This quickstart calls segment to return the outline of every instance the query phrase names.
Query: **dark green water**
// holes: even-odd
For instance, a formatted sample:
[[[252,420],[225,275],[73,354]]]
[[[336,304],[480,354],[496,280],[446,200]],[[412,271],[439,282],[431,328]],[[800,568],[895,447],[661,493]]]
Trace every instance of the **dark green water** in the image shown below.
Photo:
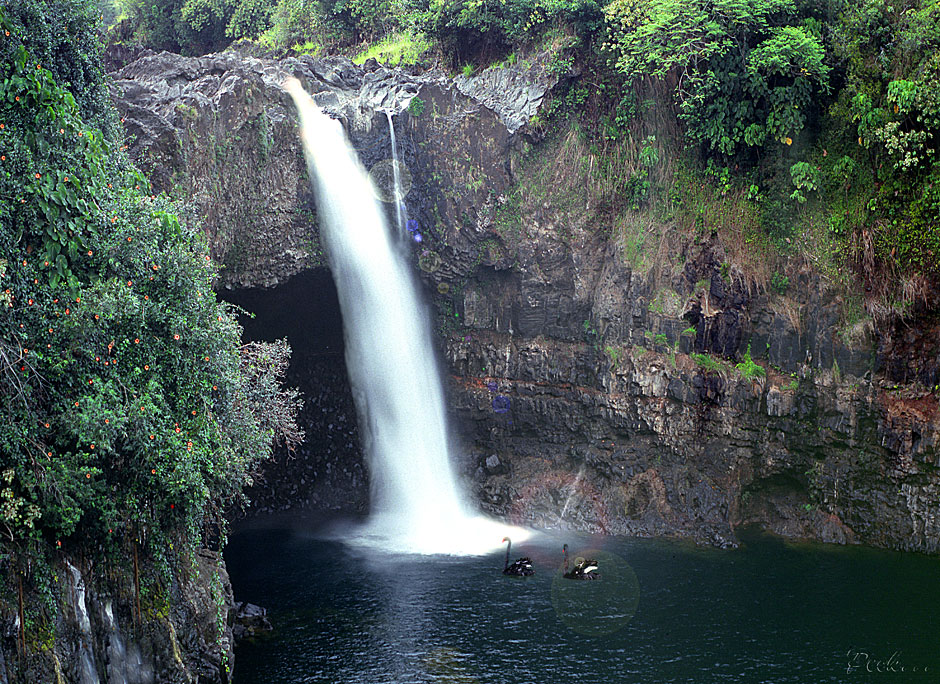
[[[286,530],[240,532],[225,552],[237,598],[268,607],[275,633],[236,649],[235,684],[319,682],[361,684],[619,682],[745,682],[749,683],[940,682],[940,560],[917,555],[812,544],[792,545],[771,537],[751,536],[737,551],[702,549],[681,543],[552,533],[513,547],[513,558],[529,554],[539,571],[529,580],[501,576],[503,554],[466,558],[383,555]],[[593,549],[604,574],[600,582],[576,582],[558,577],[563,541],[578,555]]]

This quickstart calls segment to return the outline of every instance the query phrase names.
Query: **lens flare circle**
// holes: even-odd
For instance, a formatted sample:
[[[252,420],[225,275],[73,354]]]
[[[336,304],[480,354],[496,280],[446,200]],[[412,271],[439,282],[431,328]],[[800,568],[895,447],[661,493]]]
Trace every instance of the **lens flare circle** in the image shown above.
[[[571,580],[563,577],[563,567],[559,567],[552,580],[551,593],[552,606],[560,621],[573,631],[581,635],[593,637],[610,635],[624,629],[632,619],[639,605],[640,585],[635,572],[626,560],[614,553],[597,549],[569,549],[569,558],[582,557],[597,560],[599,577],[594,580]]]

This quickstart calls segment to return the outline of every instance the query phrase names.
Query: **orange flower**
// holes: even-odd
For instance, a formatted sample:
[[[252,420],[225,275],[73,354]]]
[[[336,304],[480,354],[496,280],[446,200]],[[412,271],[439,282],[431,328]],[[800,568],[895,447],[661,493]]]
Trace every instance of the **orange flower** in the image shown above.
[[[38,179],[41,177],[41,174],[37,172],[36,174],[35,172],[35,178]]]
[[[149,370],[150,369],[149,365],[145,365],[144,368],[145,370]]]
[[[89,385],[93,384],[93,379],[89,379],[88,382]]]
[[[178,334],[174,334],[174,340],[178,340],[180,339],[180,335]]]
[[[65,176],[64,179],[65,182],[68,182],[69,181],[69,177],[67,176]]]
[[[96,445],[92,444],[91,443],[90,447],[92,450],[96,447],[94,446]],[[86,474],[86,477],[90,478],[90,474]]]
[[[127,285],[130,286],[132,286],[132,281],[128,280],[130,281],[127,281]]]
[[[190,413],[195,416],[197,412],[194,410]]]
[[[149,434],[149,439],[152,440],[156,439],[155,438],[155,435],[151,434],[150,436]]]
[[[92,250],[88,250],[87,254],[89,257],[94,255]]]
[[[17,102],[20,100],[19,96],[16,96],[15,99],[16,103]],[[897,106],[896,107],[897,109]]]
[[[47,422],[44,424],[45,428],[49,428],[50,427],[50,423]]]
[[[128,243],[129,242],[131,242],[131,238],[129,235],[127,238]]]
[[[80,297],[75,299],[76,303],[80,303],[81,301]]]
[[[154,469],[152,469],[151,472],[152,474],[156,474],[156,470]]]
[[[209,355],[208,357],[207,355],[205,358],[204,356],[204,360],[208,362],[210,359]]]
[[[105,421],[106,424],[109,424],[109,419],[106,418]]]
[[[145,295],[144,299],[146,300],[144,301],[149,301],[149,295]]]
[[[140,340],[139,338],[135,338],[134,342],[135,344],[139,344]]]
[[[144,405],[143,407],[142,405],[140,408],[141,411],[144,411],[145,409]]]
[[[77,407],[79,406],[79,402],[77,400],[75,403],[74,401],[74,406]]]
[[[95,320],[99,320],[99,315],[95,314],[95,317],[94,315]]]
[[[70,309],[67,308],[65,311],[65,314],[68,315],[70,314]]]
[[[5,155],[1,155],[3,156],[0,156],[0,161],[5,161],[6,159]]]
[[[213,385],[212,389],[215,390],[217,390],[218,389],[216,385]]]

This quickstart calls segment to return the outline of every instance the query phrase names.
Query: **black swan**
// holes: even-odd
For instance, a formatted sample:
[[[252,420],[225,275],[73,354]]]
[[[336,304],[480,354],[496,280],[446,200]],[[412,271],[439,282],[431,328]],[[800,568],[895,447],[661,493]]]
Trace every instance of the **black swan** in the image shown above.
[[[526,556],[515,561],[510,565],[509,560],[511,545],[511,541],[509,537],[504,537],[502,542],[508,542],[503,573],[504,575],[517,576],[529,576],[535,573],[531,560]]]
[[[598,564],[596,560],[592,559],[587,560],[581,557],[576,557],[574,568],[569,571],[568,550],[568,545],[564,544],[563,548],[564,558],[564,572],[563,577],[567,579],[580,580],[593,580],[599,578],[598,568]]]

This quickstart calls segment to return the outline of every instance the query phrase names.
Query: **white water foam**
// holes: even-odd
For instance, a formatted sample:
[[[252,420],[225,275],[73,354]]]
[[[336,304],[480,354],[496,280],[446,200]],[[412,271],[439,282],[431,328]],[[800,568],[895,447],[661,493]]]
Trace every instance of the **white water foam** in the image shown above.
[[[300,113],[304,149],[317,192],[321,228],[343,315],[347,363],[371,474],[372,492],[370,520],[355,536],[361,542],[401,552],[464,555],[487,553],[500,548],[503,535],[520,542],[529,532],[484,517],[472,511],[456,483],[449,456],[443,394],[431,344],[430,328],[411,272],[394,245],[367,174],[347,140],[341,124],[322,112],[294,78],[284,83]]]

